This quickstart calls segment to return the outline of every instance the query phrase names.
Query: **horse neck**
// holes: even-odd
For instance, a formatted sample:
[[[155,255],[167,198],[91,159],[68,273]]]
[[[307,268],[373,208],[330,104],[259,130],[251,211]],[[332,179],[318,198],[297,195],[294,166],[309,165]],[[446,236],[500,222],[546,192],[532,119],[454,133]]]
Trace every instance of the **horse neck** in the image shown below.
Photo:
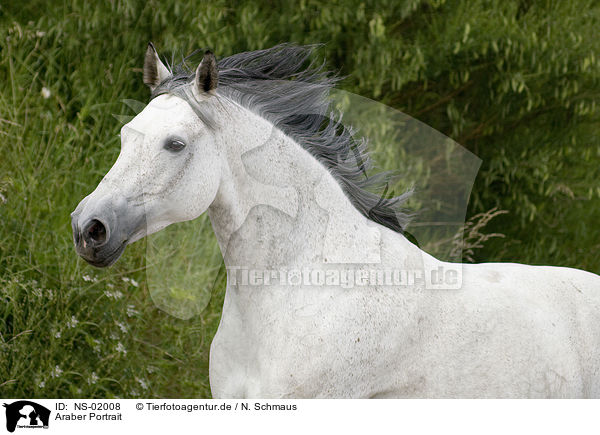
[[[236,266],[249,261],[260,267],[272,266],[278,261],[303,265],[317,258],[323,260],[325,250],[335,257],[350,246],[362,246],[374,237],[373,232],[387,229],[367,220],[351,203],[338,183],[327,169],[300,145],[264,119],[241,107],[233,105],[223,113],[236,128],[223,128],[218,139],[224,153],[222,176],[218,193],[208,212],[227,266]],[[353,238],[344,245],[344,238]],[[336,240],[335,247],[327,240]],[[295,254],[286,256],[282,251]],[[250,239],[264,241],[252,243]],[[323,243],[330,245],[323,250]]]

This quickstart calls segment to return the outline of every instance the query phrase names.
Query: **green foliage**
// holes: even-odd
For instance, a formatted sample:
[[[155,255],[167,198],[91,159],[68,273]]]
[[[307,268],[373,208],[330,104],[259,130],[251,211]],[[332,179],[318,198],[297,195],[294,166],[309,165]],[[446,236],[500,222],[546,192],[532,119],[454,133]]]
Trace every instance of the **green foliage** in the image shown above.
[[[600,217],[600,150],[598,134],[599,58],[599,5],[597,1],[384,0],[378,1],[262,1],[160,2],[156,0],[108,2],[35,0],[0,4],[0,208],[0,396],[41,397],[189,397],[209,395],[207,375],[209,345],[219,320],[223,281],[220,275],[209,306],[192,320],[179,320],[156,309],[150,296],[145,271],[145,241],[132,245],[113,269],[95,270],[75,257],[70,234],[69,213],[97,184],[119,154],[118,123],[112,114],[128,114],[122,99],[146,100],[148,94],[140,78],[146,41],[176,58],[207,46],[221,56],[284,42],[325,43],[319,54],[345,77],[341,88],[386,103],[415,117],[463,144],[484,160],[471,197],[470,216],[496,208],[509,212],[491,221],[485,228],[506,237],[489,239],[475,254],[475,261],[513,261],[571,266],[600,272],[600,244],[596,228]],[[208,227],[202,234],[207,243],[215,245]],[[380,162],[394,168],[393,160]]]

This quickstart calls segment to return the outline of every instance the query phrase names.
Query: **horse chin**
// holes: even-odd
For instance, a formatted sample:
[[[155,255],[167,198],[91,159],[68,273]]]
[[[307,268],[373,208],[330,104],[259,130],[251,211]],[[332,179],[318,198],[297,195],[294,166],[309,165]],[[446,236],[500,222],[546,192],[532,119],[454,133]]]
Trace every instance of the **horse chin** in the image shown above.
[[[95,267],[102,268],[108,267],[114,264],[121,256],[128,242],[123,242],[118,248],[108,255],[96,256],[92,258],[86,256],[81,254],[80,255],[84,260],[90,264]]]

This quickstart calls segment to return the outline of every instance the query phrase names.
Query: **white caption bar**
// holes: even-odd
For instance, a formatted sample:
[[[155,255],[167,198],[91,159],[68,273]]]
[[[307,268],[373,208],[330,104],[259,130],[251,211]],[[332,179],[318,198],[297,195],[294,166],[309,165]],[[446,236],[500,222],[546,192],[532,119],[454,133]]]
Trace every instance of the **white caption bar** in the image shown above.
[[[581,434],[597,432],[597,422],[593,420],[599,405],[597,401],[565,400],[542,401],[488,400],[378,400],[374,401],[358,400],[202,400],[161,399],[93,400],[2,399],[3,404],[0,433],[31,434],[117,434],[144,433],[144,435],[170,433],[245,433],[275,434],[288,433],[395,433],[417,434],[434,433],[455,434],[558,433],[574,433]]]

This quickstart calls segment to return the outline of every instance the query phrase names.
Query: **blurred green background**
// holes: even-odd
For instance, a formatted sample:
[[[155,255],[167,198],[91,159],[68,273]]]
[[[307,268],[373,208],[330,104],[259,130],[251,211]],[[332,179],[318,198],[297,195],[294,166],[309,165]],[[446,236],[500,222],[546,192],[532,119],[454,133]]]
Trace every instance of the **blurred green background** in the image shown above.
[[[119,154],[119,123],[111,114],[129,114],[122,99],[147,100],[148,92],[140,79],[146,42],[153,41],[161,53],[177,58],[198,48],[211,48],[219,57],[285,42],[326,44],[319,52],[329,68],[347,76],[339,88],[382,102],[416,118],[456,140],[484,160],[471,195],[468,214],[471,224],[469,261],[503,261],[570,266],[600,273],[600,191],[599,84],[600,73],[599,2],[586,0],[556,1],[409,0],[316,2],[262,1],[161,2],[157,1],[2,1],[0,7],[0,397],[209,397],[208,349],[219,320],[224,281],[214,270],[199,284],[211,297],[203,314],[184,321],[160,311],[152,300],[146,280],[145,241],[130,246],[115,267],[98,271],[77,258],[72,246],[69,212],[95,187]],[[203,220],[203,234],[210,249],[215,246],[209,225]],[[494,208],[507,212],[487,220]],[[487,238],[493,232],[504,236]]]

